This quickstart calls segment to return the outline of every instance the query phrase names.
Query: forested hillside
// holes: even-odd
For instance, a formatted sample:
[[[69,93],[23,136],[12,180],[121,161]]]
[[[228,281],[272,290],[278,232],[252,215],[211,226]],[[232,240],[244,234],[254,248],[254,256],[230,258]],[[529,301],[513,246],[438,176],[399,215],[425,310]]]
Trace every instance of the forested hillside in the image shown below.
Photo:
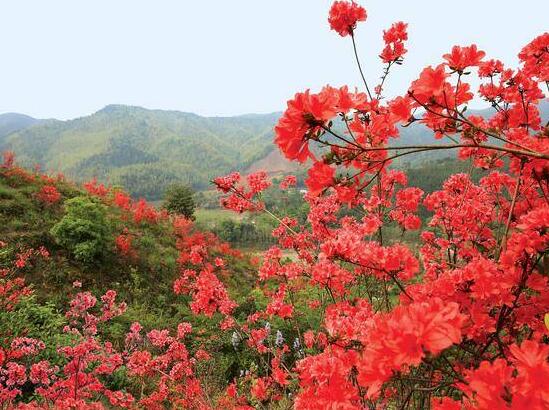
[[[0,149],[14,151],[22,165],[31,166],[37,163],[47,170],[60,171],[79,180],[87,180],[96,177],[100,180],[122,185],[135,196],[156,199],[161,196],[166,186],[176,181],[193,185],[195,189],[203,189],[214,176],[237,168],[241,169],[264,156],[272,149],[272,128],[278,116],[274,114],[252,115],[224,118],[207,118],[192,114],[172,111],[147,110],[142,108],[122,106],[108,106],[93,115],[69,121],[52,120],[0,137]]]
[[[49,120],[38,121],[28,117],[11,114],[0,115],[0,151],[10,150],[15,152],[21,164],[28,167],[40,164],[43,169],[50,172],[59,171],[76,180],[83,181],[96,177],[101,181],[123,186],[135,197],[144,197],[151,200],[159,199],[167,186],[175,182],[183,182],[198,190],[206,188],[213,177],[232,171],[252,171],[263,169],[271,173],[299,172],[299,165],[292,164],[281,155],[274,153],[273,128],[281,113],[244,115],[233,117],[204,117],[193,114],[174,111],[150,110],[138,107],[110,105],[92,115],[68,121]],[[400,130],[401,134],[399,140],[391,141],[395,145],[411,145],[432,142],[432,132],[421,123]],[[443,158],[454,154],[446,151],[431,151],[415,155],[412,162],[401,163],[402,166],[415,166],[427,161]],[[549,117],[549,103],[542,103],[540,112],[545,120]],[[473,112],[484,116],[493,113],[492,109]]]
[[[41,120],[36,119],[32,117],[23,114],[13,113],[6,113],[0,115],[0,140],[5,136],[20,130],[27,128],[40,122]]]

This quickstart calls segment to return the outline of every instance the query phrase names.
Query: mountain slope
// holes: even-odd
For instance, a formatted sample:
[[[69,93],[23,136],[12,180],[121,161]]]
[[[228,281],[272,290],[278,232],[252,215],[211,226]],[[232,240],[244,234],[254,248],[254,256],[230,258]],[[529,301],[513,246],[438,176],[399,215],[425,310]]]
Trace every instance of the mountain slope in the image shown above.
[[[273,143],[273,128],[281,113],[244,115],[232,117],[204,117],[189,113],[174,111],[152,110],[132,106],[110,105],[92,115],[68,121],[48,120],[37,122],[32,118],[16,114],[5,114],[0,116],[0,150],[14,150],[20,163],[28,167],[38,163],[46,170],[63,172],[73,179],[81,181],[96,177],[101,181],[124,186],[133,196],[155,200],[161,197],[167,185],[177,181],[189,184],[198,190],[206,188],[213,177],[236,170],[246,172],[263,168],[273,174],[301,171],[299,164],[289,163],[277,150]],[[432,132],[420,123],[406,128],[401,128],[401,137],[392,143],[400,145],[436,144]],[[400,165],[408,166],[456,155],[454,151],[431,151],[405,158]],[[542,117],[546,122],[549,117],[549,103],[545,101],[541,105]],[[471,111],[471,113],[487,116],[494,114],[492,109]],[[2,129],[11,131],[2,133]]]
[[[26,128],[41,122],[41,120],[36,119],[32,117],[22,114],[14,113],[6,113],[4,114],[0,114],[0,138],[12,133]]]
[[[156,199],[161,195],[166,185],[179,180],[191,184],[198,189],[206,187],[212,177],[236,169],[241,169],[267,154],[272,147],[272,127],[279,115],[273,114],[232,117],[203,117],[193,114],[171,111],[149,110],[141,108],[116,105],[107,107],[90,116],[68,121],[48,121],[38,126],[25,129],[0,138],[0,150],[10,149],[16,152],[19,162],[28,166],[38,162],[47,170],[61,171],[79,180],[95,177],[116,184],[123,184],[133,195]]]

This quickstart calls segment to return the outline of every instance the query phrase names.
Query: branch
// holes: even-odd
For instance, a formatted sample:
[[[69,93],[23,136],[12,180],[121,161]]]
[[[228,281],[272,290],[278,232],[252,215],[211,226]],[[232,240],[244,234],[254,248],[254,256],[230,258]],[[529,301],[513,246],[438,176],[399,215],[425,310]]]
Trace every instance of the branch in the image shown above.
[[[363,81],[366,88],[367,93],[371,101],[372,99],[372,95],[370,91],[364,74],[361,66],[357,51],[356,44],[353,31],[352,30],[350,34],[352,41],[354,53],[358,67],[361,76]]]

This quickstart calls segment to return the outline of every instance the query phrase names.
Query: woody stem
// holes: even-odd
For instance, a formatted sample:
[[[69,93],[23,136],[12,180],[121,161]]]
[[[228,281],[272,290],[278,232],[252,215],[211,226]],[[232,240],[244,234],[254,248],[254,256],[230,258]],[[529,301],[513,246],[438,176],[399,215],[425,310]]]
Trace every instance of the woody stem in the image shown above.
[[[353,31],[351,31],[350,35],[352,40],[353,48],[355,57],[359,71],[365,86],[368,95],[370,99],[371,101],[372,99],[372,95],[370,91],[363,71],[361,65],[356,46],[356,44]]]

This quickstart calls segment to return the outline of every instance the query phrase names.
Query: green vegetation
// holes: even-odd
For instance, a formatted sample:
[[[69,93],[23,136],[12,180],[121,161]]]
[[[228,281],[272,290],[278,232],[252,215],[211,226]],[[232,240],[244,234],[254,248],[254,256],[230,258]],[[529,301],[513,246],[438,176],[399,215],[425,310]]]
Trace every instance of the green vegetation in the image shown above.
[[[99,294],[110,288],[117,290],[121,300],[128,302],[128,311],[120,320],[119,327],[139,320],[145,328],[171,327],[181,321],[206,320],[191,314],[187,297],[173,294],[173,282],[179,276],[178,255],[174,230],[169,219],[158,223],[136,222],[128,218],[125,212],[113,204],[110,199],[98,200],[72,184],[62,181],[43,181],[39,176],[20,172],[6,172],[0,168],[0,240],[9,245],[0,249],[0,269],[5,261],[13,260],[17,254],[27,249],[45,247],[51,254],[50,258],[33,263],[24,268],[26,283],[39,284],[35,289],[35,297],[27,301],[24,310],[14,314],[13,326],[20,316],[22,323],[34,322],[38,323],[51,322],[52,326],[58,323],[55,313],[61,310],[74,292],[71,285],[75,281],[81,281],[87,290]],[[245,258],[238,260],[228,255],[223,255],[234,274],[225,278],[230,294],[237,300],[244,299],[252,286],[254,269]],[[46,206],[36,196],[45,184],[54,184],[62,196],[60,202]],[[115,238],[122,233],[131,239],[130,254],[122,255],[116,245]]]
[[[246,213],[238,215],[231,211],[220,209],[208,209],[202,208],[197,210],[196,215],[196,225],[201,229],[213,232],[221,239],[235,246],[253,250],[264,249],[275,242],[271,234],[272,229],[275,227],[274,221],[268,216],[263,214],[254,214]]]
[[[206,230],[212,230],[217,224],[226,220],[241,220],[244,215],[239,215],[231,211],[224,209],[216,208],[212,209],[206,208],[198,208],[195,213],[196,224],[202,228]]]
[[[0,335],[21,335],[43,340],[48,348],[41,352],[39,358],[61,366],[67,363],[56,347],[70,345],[73,336],[62,331],[69,322],[64,315],[68,301],[80,290],[73,288],[72,282],[81,282],[84,289],[99,297],[108,289],[116,290],[119,299],[128,305],[126,312],[107,325],[101,325],[103,334],[116,344],[123,346],[126,333],[133,322],[140,322],[146,332],[151,329],[175,329],[180,322],[190,322],[194,328],[200,329],[189,342],[189,348],[192,352],[205,347],[214,357],[203,368],[199,366],[197,372],[210,373],[213,367],[215,372],[210,381],[212,389],[217,389],[216,382],[221,383],[236,376],[243,360],[250,362],[254,359],[237,355],[225,335],[218,327],[218,318],[192,314],[189,304],[191,295],[175,295],[172,284],[180,274],[178,239],[171,219],[160,218],[157,222],[142,221],[136,222],[127,212],[114,204],[112,191],[103,199],[94,198],[74,185],[61,180],[55,180],[15,168],[7,170],[0,167],[0,271],[11,266],[19,257],[34,248],[33,256],[26,257],[19,271],[30,286],[34,288],[34,295],[25,298],[12,309],[0,314]],[[256,302],[249,299],[255,280],[255,270],[248,257],[222,253],[223,258],[231,274],[222,277],[232,299],[240,304],[235,316],[243,320],[256,308]],[[46,205],[36,196],[44,185],[55,186],[61,195],[59,202]],[[121,235],[131,239],[127,253],[122,253],[114,239]],[[116,383],[127,383],[122,373]],[[212,214],[224,212],[218,210],[206,212]],[[40,254],[42,249],[47,250],[46,256]]]
[[[109,245],[112,245],[113,241],[112,234],[106,218],[106,207],[98,202],[88,197],[78,197],[65,201],[66,214],[50,231],[57,243],[70,251],[76,260],[86,263],[102,260],[107,251]]]
[[[264,169],[273,174],[295,173],[302,179],[304,168],[297,168],[273,150],[273,127],[278,119],[279,113],[230,117],[203,117],[193,114],[174,111],[149,110],[137,107],[110,105],[92,115],[69,121],[39,121],[17,114],[0,114],[0,151],[13,150],[17,155],[19,163],[28,167],[40,164],[44,170],[62,172],[72,179],[83,181],[97,177],[99,181],[122,185],[134,198],[143,197],[149,200],[160,200],[167,187],[175,183],[190,185],[196,192],[208,189],[212,178],[236,170],[243,172]],[[445,143],[445,140],[433,140],[432,133],[420,123],[400,130],[401,137],[391,143],[397,145]],[[394,165],[401,167],[418,167],[423,163],[454,156],[455,152],[441,150],[421,153]],[[549,117],[549,104],[543,103],[540,107],[545,122]],[[490,109],[473,112],[479,116],[494,112]]]
[[[172,213],[181,215],[189,219],[194,220],[194,214],[196,206],[192,189],[185,185],[175,184],[168,187],[164,196],[164,201],[162,205],[163,208]]]
[[[122,185],[136,198],[161,199],[166,188],[173,183],[181,183],[192,186],[195,190],[207,188],[212,178],[235,169],[245,169],[272,149],[272,129],[277,119],[278,114],[251,115],[232,117],[202,117],[194,114],[172,111],[148,110],[136,107],[112,105],[105,108],[92,115],[69,121],[49,120],[0,136],[0,151],[11,150],[16,152],[19,163],[30,168],[39,162],[45,170],[64,172],[68,177],[81,181],[96,177],[100,180]]]

